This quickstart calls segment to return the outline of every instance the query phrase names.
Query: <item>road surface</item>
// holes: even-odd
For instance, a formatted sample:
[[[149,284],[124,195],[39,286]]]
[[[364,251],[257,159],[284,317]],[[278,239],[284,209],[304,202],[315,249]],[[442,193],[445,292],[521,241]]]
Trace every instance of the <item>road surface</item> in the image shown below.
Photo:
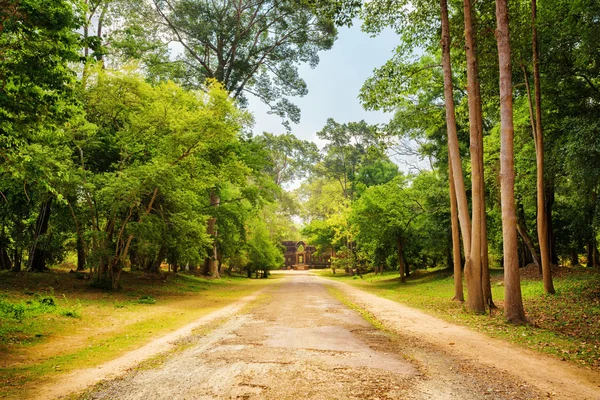
[[[253,302],[209,332],[190,336],[185,349],[167,356],[157,365],[133,370],[121,377],[102,383],[82,398],[89,399],[412,399],[600,399],[600,380],[597,374],[481,335],[339,283],[302,272],[291,272],[283,282],[267,289]],[[340,294],[371,313],[386,326],[386,330],[377,329],[356,311],[339,301]],[[539,377],[534,372],[544,367]]]

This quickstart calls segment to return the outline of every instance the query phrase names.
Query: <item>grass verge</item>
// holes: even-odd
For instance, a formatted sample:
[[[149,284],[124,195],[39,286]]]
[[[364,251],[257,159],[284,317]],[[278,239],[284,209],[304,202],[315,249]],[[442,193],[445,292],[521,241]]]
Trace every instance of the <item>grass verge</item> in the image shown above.
[[[63,270],[55,270],[44,274],[0,272],[0,398],[26,398],[28,393],[37,383],[74,370],[96,366],[126,353],[279,280],[281,276],[273,275],[272,279],[250,279],[239,277],[229,277],[219,280],[210,280],[188,274],[147,275],[142,273],[126,273],[123,277],[123,290],[116,292],[106,292],[90,287],[89,282]]]
[[[522,292],[525,309],[529,323],[521,326],[516,326],[506,323],[502,314],[504,294],[502,283],[502,271],[492,271],[492,293],[494,301],[498,308],[490,315],[482,316],[469,313],[463,303],[450,300],[454,296],[453,277],[448,271],[418,271],[403,284],[399,280],[396,273],[389,273],[382,275],[367,274],[360,278],[338,273],[334,275],[330,270],[313,271],[318,275],[341,281],[376,295],[417,308],[448,321],[467,326],[491,336],[509,341],[584,366],[600,370],[600,335],[596,332],[600,322],[600,274],[596,271],[581,269],[563,270],[554,279],[556,295],[544,295],[542,281],[529,271],[523,271],[526,277],[522,279]],[[369,321],[369,316],[362,315]]]

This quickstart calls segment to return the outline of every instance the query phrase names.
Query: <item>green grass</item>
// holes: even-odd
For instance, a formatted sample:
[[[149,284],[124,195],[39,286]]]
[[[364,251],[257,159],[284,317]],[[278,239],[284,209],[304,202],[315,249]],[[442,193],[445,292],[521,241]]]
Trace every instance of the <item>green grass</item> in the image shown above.
[[[0,397],[25,398],[36,383],[73,370],[92,367],[104,363],[227,305],[266,286],[281,280],[281,276],[274,275],[271,279],[250,279],[239,277],[226,277],[220,280],[211,280],[189,274],[164,274],[159,276],[140,273],[124,273],[123,278],[123,290],[116,292],[108,292],[92,288],[89,283],[61,270],[41,274],[0,272],[0,393]]]
[[[600,274],[586,270],[578,270],[560,274],[554,280],[556,295],[544,295],[541,279],[522,279],[521,287],[525,310],[529,323],[525,325],[517,326],[506,323],[502,313],[504,294],[504,288],[501,284],[501,271],[497,270],[492,271],[492,293],[494,301],[498,308],[490,315],[482,316],[469,313],[463,303],[451,301],[454,294],[453,277],[449,271],[419,271],[403,284],[399,282],[397,273],[389,273],[382,275],[365,274],[362,278],[351,277],[338,273],[333,275],[330,270],[315,271],[315,274],[341,281],[379,296],[417,308],[446,320],[471,327],[475,330],[536,350],[553,355],[580,365],[596,368],[600,368],[600,336],[597,331],[600,324]]]

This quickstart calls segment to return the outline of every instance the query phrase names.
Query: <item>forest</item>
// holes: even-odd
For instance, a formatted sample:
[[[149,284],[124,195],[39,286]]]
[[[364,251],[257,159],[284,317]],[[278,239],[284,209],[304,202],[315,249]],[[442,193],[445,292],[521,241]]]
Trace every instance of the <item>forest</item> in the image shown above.
[[[401,280],[420,269],[448,268],[454,271],[455,298],[476,314],[495,307],[491,294],[490,269],[504,269],[504,315],[509,322],[525,322],[518,270],[533,263],[543,278],[544,292],[554,294],[553,272],[578,265],[599,269],[600,205],[600,1],[589,0],[499,0],[495,2],[442,0],[233,0],[213,1],[191,0],[0,0],[0,269],[24,274],[42,272],[62,264],[91,276],[90,285],[108,290],[119,290],[123,271],[186,271],[214,278],[235,272],[250,276],[283,267],[282,240],[306,239],[321,252],[334,251],[333,268],[360,274],[370,271],[399,271]],[[400,43],[391,58],[366,80],[358,96],[365,109],[394,113],[388,124],[329,120],[316,135],[326,143],[322,148],[293,134],[302,112],[292,100],[310,90],[297,70],[301,64],[318,65],[319,54],[334,47],[338,28],[355,24],[374,37],[388,28],[396,31]],[[255,132],[248,98],[259,98],[282,122],[281,132]],[[409,173],[400,169],[396,160],[417,155],[429,166]]]

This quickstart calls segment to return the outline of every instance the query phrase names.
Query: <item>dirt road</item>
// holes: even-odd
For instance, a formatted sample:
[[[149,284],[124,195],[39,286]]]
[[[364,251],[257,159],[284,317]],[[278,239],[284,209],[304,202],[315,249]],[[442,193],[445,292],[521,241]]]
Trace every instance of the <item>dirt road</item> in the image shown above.
[[[524,359],[513,359],[520,350],[499,341],[489,342],[500,351],[486,357],[489,344],[483,349],[477,349],[478,341],[485,337],[341,284],[337,284],[306,273],[291,274],[284,282],[264,291],[259,302],[235,315],[209,334],[192,338],[187,349],[166,358],[161,365],[134,371],[119,378],[105,383],[84,397],[94,399],[463,399],[540,399],[545,398],[600,399],[600,380],[594,373],[555,361],[560,369],[548,357],[526,352],[535,369],[550,367],[550,373],[563,373],[554,382],[531,378]],[[380,318],[393,334],[376,329],[353,310],[343,304],[332,294],[331,287],[337,287],[354,302]],[[578,371],[583,375],[566,390],[564,380],[574,380],[572,373]]]

